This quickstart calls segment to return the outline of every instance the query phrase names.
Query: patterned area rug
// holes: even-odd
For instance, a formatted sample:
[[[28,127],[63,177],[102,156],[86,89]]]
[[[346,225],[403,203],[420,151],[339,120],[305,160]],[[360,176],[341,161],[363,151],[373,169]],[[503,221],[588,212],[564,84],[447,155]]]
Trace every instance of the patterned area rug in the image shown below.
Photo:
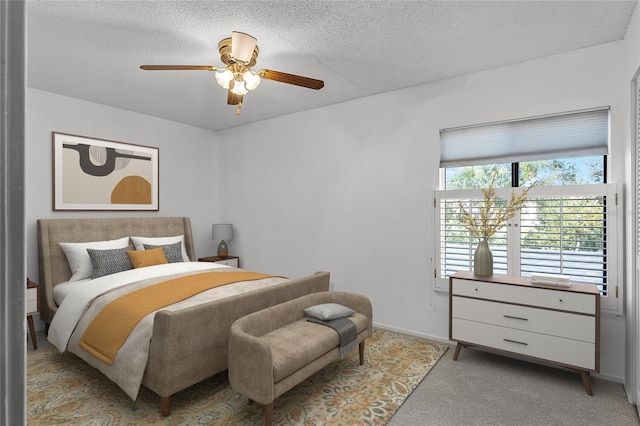
[[[264,410],[261,404],[248,405],[246,398],[231,389],[225,371],[175,395],[172,399],[172,409],[170,417],[162,418],[159,413],[159,397],[143,387],[136,402],[132,400],[100,373],[72,354],[60,354],[52,348],[28,352],[27,393],[27,416],[29,425],[114,425],[141,424],[166,425],[264,425]],[[448,349],[446,345],[388,331],[377,329],[366,342],[365,365],[359,366],[357,350],[346,357],[329,365],[276,400],[274,404],[274,425],[384,425]]]

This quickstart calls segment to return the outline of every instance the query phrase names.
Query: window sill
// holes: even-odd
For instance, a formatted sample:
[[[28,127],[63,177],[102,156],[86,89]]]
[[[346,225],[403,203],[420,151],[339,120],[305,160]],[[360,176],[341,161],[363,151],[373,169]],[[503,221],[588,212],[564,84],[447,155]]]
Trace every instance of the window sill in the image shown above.
[[[434,291],[437,293],[448,295],[449,293],[449,289],[447,288],[434,287]]]

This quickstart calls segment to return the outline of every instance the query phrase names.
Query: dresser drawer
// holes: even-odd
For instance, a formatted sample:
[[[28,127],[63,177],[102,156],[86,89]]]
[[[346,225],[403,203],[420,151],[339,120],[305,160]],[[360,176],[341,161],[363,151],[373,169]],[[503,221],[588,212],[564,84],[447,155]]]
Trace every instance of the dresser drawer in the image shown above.
[[[512,285],[459,279],[453,278],[452,283],[452,295],[459,295],[525,305],[536,306],[552,309],[583,313],[595,315],[596,309],[596,299],[598,295],[559,290]]]
[[[483,300],[454,296],[452,302],[452,317],[501,326],[521,330],[588,342],[595,343],[595,328],[596,320],[594,316],[546,310]]]
[[[236,258],[228,258],[230,259],[219,260],[214,263],[216,263],[234,267],[238,267],[238,259]]]
[[[38,307],[37,298],[38,294],[37,290],[39,289],[35,288],[27,288],[26,293],[26,312],[29,313],[33,313],[38,311]]]
[[[456,318],[452,318],[452,338],[458,341],[484,346],[533,357],[593,371],[596,371],[595,350],[595,344],[509,328]]]

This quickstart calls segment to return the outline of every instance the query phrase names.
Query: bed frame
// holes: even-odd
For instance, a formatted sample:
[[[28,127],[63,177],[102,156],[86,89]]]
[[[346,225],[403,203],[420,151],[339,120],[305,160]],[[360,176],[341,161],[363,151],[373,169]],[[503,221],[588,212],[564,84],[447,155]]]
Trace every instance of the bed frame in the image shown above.
[[[329,291],[329,272],[318,272],[312,275],[287,281],[273,286],[175,311],[160,311],[155,314],[149,357],[142,384],[160,396],[160,410],[163,417],[170,414],[171,396],[211,376],[227,369],[229,328],[235,320],[247,314],[314,292]],[[53,289],[57,284],[69,280],[71,273],[66,257],[59,246],[58,242],[82,242],[108,240],[131,236],[164,237],[184,234],[187,253],[191,260],[196,260],[190,222],[188,217],[147,217],[141,218],[80,219],[42,219],[37,221],[40,277],[40,315],[48,326],[57,310],[53,297]]]

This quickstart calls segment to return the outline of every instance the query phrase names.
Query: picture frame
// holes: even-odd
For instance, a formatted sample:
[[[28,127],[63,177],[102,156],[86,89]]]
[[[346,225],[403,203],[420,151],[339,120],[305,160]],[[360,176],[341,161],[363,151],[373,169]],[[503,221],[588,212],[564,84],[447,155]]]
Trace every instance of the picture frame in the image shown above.
[[[94,211],[159,211],[159,148],[57,132],[52,132],[53,160],[53,210]]]

